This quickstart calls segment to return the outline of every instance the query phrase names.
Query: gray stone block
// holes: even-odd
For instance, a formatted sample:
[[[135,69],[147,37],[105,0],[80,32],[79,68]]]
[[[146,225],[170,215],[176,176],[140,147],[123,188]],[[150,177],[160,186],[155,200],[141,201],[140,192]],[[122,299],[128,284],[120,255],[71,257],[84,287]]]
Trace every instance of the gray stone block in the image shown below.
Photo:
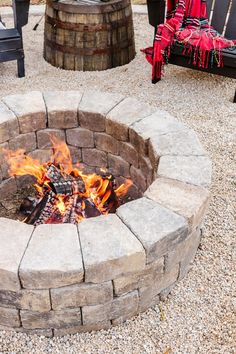
[[[170,210],[146,198],[142,198],[126,204],[117,209],[117,214],[122,220],[141,242],[146,251],[147,261],[149,263],[166,254],[170,250],[172,249],[187,236],[188,230],[188,226],[186,221],[183,217],[176,214]]]
[[[0,238],[0,289],[5,290],[9,290],[16,291],[20,289],[20,284],[18,276],[18,269],[22,258],[33,231],[33,226],[24,224],[24,223],[4,218],[0,218],[0,231],[1,229]]]
[[[51,294],[52,308],[56,310],[66,308],[76,308],[82,306],[102,304],[111,301],[113,298],[113,288],[111,282],[106,282],[99,284],[78,284],[70,286],[60,288],[56,289],[51,289]]]
[[[138,121],[133,124],[130,128],[129,137],[130,135],[130,141],[138,151],[144,155],[147,153],[147,145],[148,139],[152,137],[157,135],[170,133],[186,129],[183,123],[177,121],[174,117],[169,114],[168,112],[160,110],[156,110],[153,114]]]
[[[188,220],[189,224],[192,229],[201,224],[207,208],[209,201],[210,192],[204,188],[191,185],[178,181],[170,179],[164,178],[157,178],[153,183],[148,189],[145,194],[145,196],[183,216]]]
[[[204,156],[162,156],[160,160],[158,168],[158,172],[157,172],[159,176],[174,179],[191,184],[200,186],[207,187],[211,184],[211,180],[212,164],[209,158]]]
[[[150,144],[152,145],[153,149],[158,157],[168,155],[182,155],[186,156],[190,155],[194,156],[207,155],[201,144],[195,132],[189,129],[185,129],[180,131],[172,132],[166,134],[158,135],[154,136],[150,138]]]
[[[31,91],[31,92],[23,94],[10,95],[3,98],[2,100],[14,113],[18,117],[20,132],[23,133],[27,133],[35,131],[46,128],[46,109],[43,97],[41,92],[37,91]]]
[[[129,272],[141,270],[145,267],[145,253],[141,244],[137,239],[115,214],[108,214],[110,215],[87,219],[78,225],[85,269],[85,281],[88,282],[98,283],[110,280]]]
[[[76,225],[69,224],[44,224],[36,227],[30,242],[21,263],[19,272],[20,278],[24,288],[33,289],[54,288],[82,282],[84,273],[83,269],[82,258]]]

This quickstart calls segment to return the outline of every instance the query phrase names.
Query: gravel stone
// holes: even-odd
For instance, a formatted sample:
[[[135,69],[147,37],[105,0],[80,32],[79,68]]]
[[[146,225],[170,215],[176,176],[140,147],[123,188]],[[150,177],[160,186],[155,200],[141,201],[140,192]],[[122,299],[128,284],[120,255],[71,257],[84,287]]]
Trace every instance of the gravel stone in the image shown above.
[[[236,257],[235,235],[236,231],[234,206],[235,200],[235,146],[236,106],[232,102],[235,91],[235,80],[173,65],[166,66],[165,77],[155,85],[151,84],[151,67],[145,60],[139,49],[152,45],[153,35],[153,27],[148,25],[147,15],[134,15],[137,55],[130,64],[102,72],[78,72],[59,70],[43,60],[43,34],[44,28],[42,24],[32,33],[32,29],[39,17],[32,16],[24,30],[24,45],[26,57],[26,76],[22,79],[16,78],[16,65],[15,61],[0,63],[0,76],[1,80],[0,97],[37,89],[42,90],[77,90],[90,89],[135,96],[138,100],[149,103],[159,109],[167,110],[170,114],[195,131],[213,162],[212,196],[209,210],[205,219],[201,244],[190,272],[181,282],[177,283],[165,301],[119,326],[97,332],[75,334],[53,339],[8,331],[4,327],[0,333],[0,352],[12,354],[70,353],[127,354],[139,353],[146,354],[168,353],[179,354],[235,354],[235,310],[234,285]],[[12,23],[9,18],[2,17],[9,27]]]

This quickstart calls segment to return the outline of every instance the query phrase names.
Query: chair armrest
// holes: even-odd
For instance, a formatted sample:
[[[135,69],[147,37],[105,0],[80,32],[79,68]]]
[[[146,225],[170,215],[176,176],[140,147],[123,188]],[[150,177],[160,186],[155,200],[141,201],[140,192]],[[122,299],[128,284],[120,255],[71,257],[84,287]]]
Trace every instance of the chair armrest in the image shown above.
[[[147,0],[148,15],[149,19],[149,24],[156,28],[159,24],[164,23],[165,13],[165,7],[166,5],[165,0]]]
[[[28,23],[28,19],[29,11],[30,0],[12,0],[15,27],[21,32],[21,28],[27,24]]]

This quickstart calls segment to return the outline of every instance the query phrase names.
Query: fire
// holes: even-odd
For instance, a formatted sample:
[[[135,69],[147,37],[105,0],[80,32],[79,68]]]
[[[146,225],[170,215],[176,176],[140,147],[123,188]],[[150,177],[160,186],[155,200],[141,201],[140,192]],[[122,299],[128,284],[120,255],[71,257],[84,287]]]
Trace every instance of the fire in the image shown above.
[[[14,151],[3,149],[4,154],[9,166],[9,174],[12,176],[18,176],[29,175],[34,176],[36,181],[34,185],[37,193],[35,198],[34,207],[26,219],[27,223],[35,225],[42,223],[64,223],[66,222],[77,223],[86,218],[103,214],[114,212],[120,203],[120,198],[125,195],[132,184],[132,181],[128,179],[121,185],[117,187],[113,176],[102,169],[100,174],[86,174],[79,168],[79,164],[73,166],[70,151],[66,143],[55,137],[51,137],[53,148],[53,152],[50,160],[46,163],[42,163],[26,154],[23,149]]]

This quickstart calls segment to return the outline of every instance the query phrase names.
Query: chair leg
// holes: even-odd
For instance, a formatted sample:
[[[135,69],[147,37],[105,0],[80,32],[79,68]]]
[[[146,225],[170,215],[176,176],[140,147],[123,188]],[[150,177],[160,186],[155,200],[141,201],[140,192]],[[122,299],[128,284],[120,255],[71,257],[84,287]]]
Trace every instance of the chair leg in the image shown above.
[[[234,98],[233,103],[236,103],[236,92],[235,90],[235,94]]]
[[[22,59],[18,59],[17,61],[18,77],[20,78],[25,76],[25,71],[24,58],[20,58]]]

